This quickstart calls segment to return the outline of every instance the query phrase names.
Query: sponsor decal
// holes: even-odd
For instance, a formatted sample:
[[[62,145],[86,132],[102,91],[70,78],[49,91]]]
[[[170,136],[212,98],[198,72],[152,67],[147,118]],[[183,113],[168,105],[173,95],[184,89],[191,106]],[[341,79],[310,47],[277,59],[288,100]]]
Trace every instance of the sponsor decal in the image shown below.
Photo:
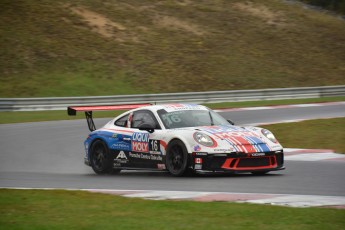
[[[143,142],[149,142],[149,134],[147,133],[141,133],[137,132],[139,133],[134,133],[132,137],[133,142],[134,141]]]
[[[149,149],[151,154],[161,154],[160,149],[160,141],[158,140],[151,139],[149,142]]]
[[[232,126],[209,126],[204,128],[201,130],[214,134],[219,134],[223,133],[236,132],[236,133],[241,132],[248,132],[248,130],[244,128],[240,127]]]
[[[132,151],[139,152],[148,152],[148,143],[147,143],[132,141]]]
[[[200,164],[195,164],[194,169],[197,170],[201,170],[202,169],[202,165]]]
[[[230,149],[214,149],[215,152],[232,152],[235,150],[232,148]]]
[[[251,156],[265,156],[265,153],[252,153]]]
[[[193,155],[198,156],[207,156],[208,153],[204,152],[193,152]]]
[[[134,158],[139,158],[140,159],[141,158],[140,153],[135,153],[129,152],[129,157]]]
[[[166,168],[165,164],[157,164],[157,168],[160,169],[166,169]]]
[[[160,152],[155,151],[151,151],[148,153],[155,155],[162,155],[162,153]]]
[[[162,161],[162,156],[156,155],[151,155],[150,158],[152,160],[158,161]]]
[[[121,141],[117,142],[111,145],[111,149],[120,150],[127,151],[131,151],[131,147],[130,143]]]
[[[126,159],[127,161],[127,157],[126,154],[122,151],[121,150],[116,158],[117,159]]]
[[[202,158],[195,158],[195,164],[202,164]]]
[[[139,133],[134,133],[132,136],[132,151],[137,152],[145,152],[145,153],[149,152],[149,134],[147,133],[141,133],[137,132]]]
[[[116,161],[118,163],[127,163],[128,161],[128,159],[126,155],[123,151],[120,151],[116,158],[113,160]]]
[[[114,161],[113,167],[121,167],[121,163],[115,162]]]
[[[140,154],[141,158],[141,159],[145,159],[150,160],[150,155],[142,153]]]
[[[163,161],[162,156],[158,155],[152,155],[145,153],[135,153],[129,152],[129,157],[133,158],[142,159],[148,160],[159,161]]]
[[[165,107],[165,110],[169,112],[181,110],[206,110],[205,108],[199,105],[195,104],[170,104]]]
[[[202,148],[198,145],[195,145],[193,149],[195,150],[193,151],[200,151],[201,149]]]
[[[112,138],[117,138],[118,136],[118,134],[114,133],[112,136]]]

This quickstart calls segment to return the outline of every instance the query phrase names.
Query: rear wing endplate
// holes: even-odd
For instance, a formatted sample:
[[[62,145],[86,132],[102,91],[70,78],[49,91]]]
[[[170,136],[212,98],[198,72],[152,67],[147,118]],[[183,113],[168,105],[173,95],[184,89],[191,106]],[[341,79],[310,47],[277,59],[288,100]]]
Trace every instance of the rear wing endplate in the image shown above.
[[[75,116],[79,111],[81,112],[85,112],[85,114],[89,130],[92,132],[92,131],[96,130],[96,128],[93,120],[92,113],[94,111],[109,111],[124,110],[128,110],[137,108],[152,105],[147,103],[145,104],[127,104],[115,105],[95,106],[72,106],[68,107],[67,112],[69,116]]]

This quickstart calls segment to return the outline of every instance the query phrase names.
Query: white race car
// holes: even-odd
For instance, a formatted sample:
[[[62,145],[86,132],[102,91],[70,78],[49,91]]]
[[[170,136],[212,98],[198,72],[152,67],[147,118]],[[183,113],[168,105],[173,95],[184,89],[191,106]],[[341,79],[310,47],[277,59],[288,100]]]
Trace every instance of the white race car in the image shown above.
[[[89,128],[91,132],[84,143],[85,151],[85,163],[90,166],[98,174],[119,172],[123,169],[147,169],[168,170],[173,176],[181,176],[189,172],[227,172],[240,173],[249,172],[255,174],[264,174],[271,171],[284,169],[283,148],[269,130],[257,127],[248,127],[234,126],[233,122],[229,121],[205,106],[190,104],[170,104],[158,105],[137,104],[133,105],[95,106],[76,106],[68,107],[68,115],[75,115],[77,111],[85,111]],[[99,129],[95,128],[92,116],[92,111],[99,110],[124,110],[132,109],[116,117]]]

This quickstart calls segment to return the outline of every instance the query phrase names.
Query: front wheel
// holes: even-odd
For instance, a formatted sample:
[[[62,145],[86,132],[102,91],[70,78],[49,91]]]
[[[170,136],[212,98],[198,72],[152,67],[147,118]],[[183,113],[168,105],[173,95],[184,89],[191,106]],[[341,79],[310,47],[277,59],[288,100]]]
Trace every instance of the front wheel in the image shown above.
[[[182,141],[178,140],[174,140],[169,143],[169,144],[167,148],[166,161],[166,167],[170,173],[174,176],[180,176],[184,175],[187,171],[188,163],[188,153],[186,148]]]
[[[96,140],[93,144],[91,148],[90,154],[91,166],[95,173],[100,174],[111,173],[112,171],[112,164],[111,159],[107,145],[102,141],[100,140]]]

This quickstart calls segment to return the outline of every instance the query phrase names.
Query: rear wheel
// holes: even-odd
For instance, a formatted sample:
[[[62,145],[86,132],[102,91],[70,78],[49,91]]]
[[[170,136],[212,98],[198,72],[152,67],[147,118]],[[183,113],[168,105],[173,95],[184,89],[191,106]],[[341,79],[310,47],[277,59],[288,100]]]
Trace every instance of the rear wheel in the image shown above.
[[[97,140],[93,143],[90,154],[91,166],[95,173],[100,174],[110,173],[113,171],[112,166],[112,160],[110,156],[109,150],[107,146],[104,142],[100,140]]]
[[[166,167],[170,173],[174,176],[180,176],[184,175],[187,171],[188,163],[188,153],[186,148],[182,141],[178,140],[174,140],[169,143],[169,144],[167,148],[166,163]]]

